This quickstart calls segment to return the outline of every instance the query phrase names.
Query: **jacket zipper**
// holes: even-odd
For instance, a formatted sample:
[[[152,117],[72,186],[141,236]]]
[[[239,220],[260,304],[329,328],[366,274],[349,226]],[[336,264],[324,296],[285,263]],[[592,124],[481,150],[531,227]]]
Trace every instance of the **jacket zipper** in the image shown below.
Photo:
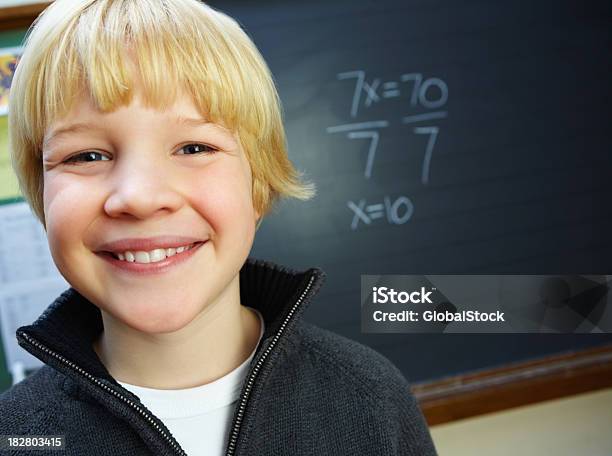
[[[265,361],[277,343],[285,328],[292,318],[296,310],[301,304],[311,287],[316,277],[317,276],[313,275],[302,293],[295,303],[271,342],[259,359],[256,365],[248,377],[244,393],[241,397],[239,402],[237,415],[232,427],[228,442],[226,456],[235,456],[236,445],[242,421],[250,393],[254,384],[254,382]]]
[[[19,332],[20,336],[36,348],[52,356],[73,370],[74,370],[101,388],[115,396],[127,404],[136,411],[150,424],[154,427],[170,446],[174,449],[176,453],[182,456],[188,456],[174,438],[163,430],[155,421],[150,413],[116,390],[106,385],[96,378],[75,364],[56,352],[43,345],[24,332]]]
[[[39,350],[51,356],[78,373],[90,381],[121,400],[139,413],[151,426],[155,428],[168,444],[172,447],[175,452],[181,456],[188,456],[175,439],[175,438],[167,433],[156,423],[152,414],[115,389],[103,383],[97,378],[93,376],[74,363],[39,342],[23,331],[18,334],[31,345],[35,347]],[[296,302],[283,322],[280,328],[269,345],[259,359],[255,367],[251,372],[247,381],[247,385],[245,390],[239,401],[238,412],[231,431],[227,449],[226,456],[234,456],[236,447],[237,439],[248,400],[251,391],[255,380],[265,361],[277,343],[285,328],[292,318],[295,312],[302,302],[314,282],[315,276],[312,275],[306,287]]]

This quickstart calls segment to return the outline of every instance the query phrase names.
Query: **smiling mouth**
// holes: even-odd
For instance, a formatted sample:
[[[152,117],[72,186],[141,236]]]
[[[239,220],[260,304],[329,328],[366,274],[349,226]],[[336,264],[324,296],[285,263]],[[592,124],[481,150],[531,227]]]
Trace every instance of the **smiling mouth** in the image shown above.
[[[105,251],[100,253],[103,255],[109,256],[116,260],[128,263],[132,263],[147,264],[159,262],[176,255],[180,255],[205,243],[207,241],[201,241],[174,248],[162,248],[149,251],[136,251],[114,252]]]

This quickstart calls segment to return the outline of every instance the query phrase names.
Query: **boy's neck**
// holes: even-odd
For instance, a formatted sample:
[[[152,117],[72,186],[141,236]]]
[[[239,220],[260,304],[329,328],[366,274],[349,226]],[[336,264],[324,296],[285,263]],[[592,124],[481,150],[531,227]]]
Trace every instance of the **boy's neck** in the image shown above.
[[[258,343],[261,328],[259,318],[254,311],[240,304],[239,292],[230,294],[234,299],[211,303],[207,309],[187,326],[176,332],[161,334],[145,334],[122,323],[102,310],[104,329],[99,339],[93,345],[95,351],[111,375],[118,381],[139,386],[158,389],[183,389],[202,385],[215,381],[235,369],[247,359]]]

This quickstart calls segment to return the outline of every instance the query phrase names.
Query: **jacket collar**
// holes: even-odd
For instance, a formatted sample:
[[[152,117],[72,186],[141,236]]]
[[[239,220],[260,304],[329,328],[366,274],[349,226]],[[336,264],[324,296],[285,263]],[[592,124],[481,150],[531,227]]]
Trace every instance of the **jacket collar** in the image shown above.
[[[93,376],[116,383],[91,346],[103,329],[101,313],[97,307],[73,288],[69,288],[56,299],[32,325],[20,327],[17,331],[18,341],[21,346],[44,362],[60,370],[66,363],[58,363],[58,356],[63,357],[66,362],[74,364]],[[258,309],[262,313],[265,323],[265,331],[257,352],[277,334],[284,322],[289,319],[291,323],[282,327],[280,336],[287,337],[295,323],[325,281],[325,274],[320,268],[312,268],[305,271],[297,271],[266,261],[249,258],[240,270],[240,294],[242,304]],[[46,349],[36,347],[28,341],[33,339]],[[302,297],[300,306],[294,310],[294,304]]]

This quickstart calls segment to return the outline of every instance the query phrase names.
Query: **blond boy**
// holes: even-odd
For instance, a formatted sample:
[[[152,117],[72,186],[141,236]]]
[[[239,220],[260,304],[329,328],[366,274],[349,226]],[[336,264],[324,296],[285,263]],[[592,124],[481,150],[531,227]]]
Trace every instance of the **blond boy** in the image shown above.
[[[269,71],[259,52],[234,20],[195,0],[58,0],[46,10],[30,32],[11,89],[9,124],[12,161],[25,197],[46,231],[54,262],[70,286],[34,324],[17,330],[18,343],[46,365],[0,397],[0,435],[64,435],[64,455],[292,455],[435,454],[424,420],[403,376],[389,361],[371,349],[305,322],[300,316],[322,284],[325,274],[317,267],[301,272],[248,258],[257,227],[279,197],[309,198],[315,193],[312,185],[303,183],[287,157],[278,96]]]

